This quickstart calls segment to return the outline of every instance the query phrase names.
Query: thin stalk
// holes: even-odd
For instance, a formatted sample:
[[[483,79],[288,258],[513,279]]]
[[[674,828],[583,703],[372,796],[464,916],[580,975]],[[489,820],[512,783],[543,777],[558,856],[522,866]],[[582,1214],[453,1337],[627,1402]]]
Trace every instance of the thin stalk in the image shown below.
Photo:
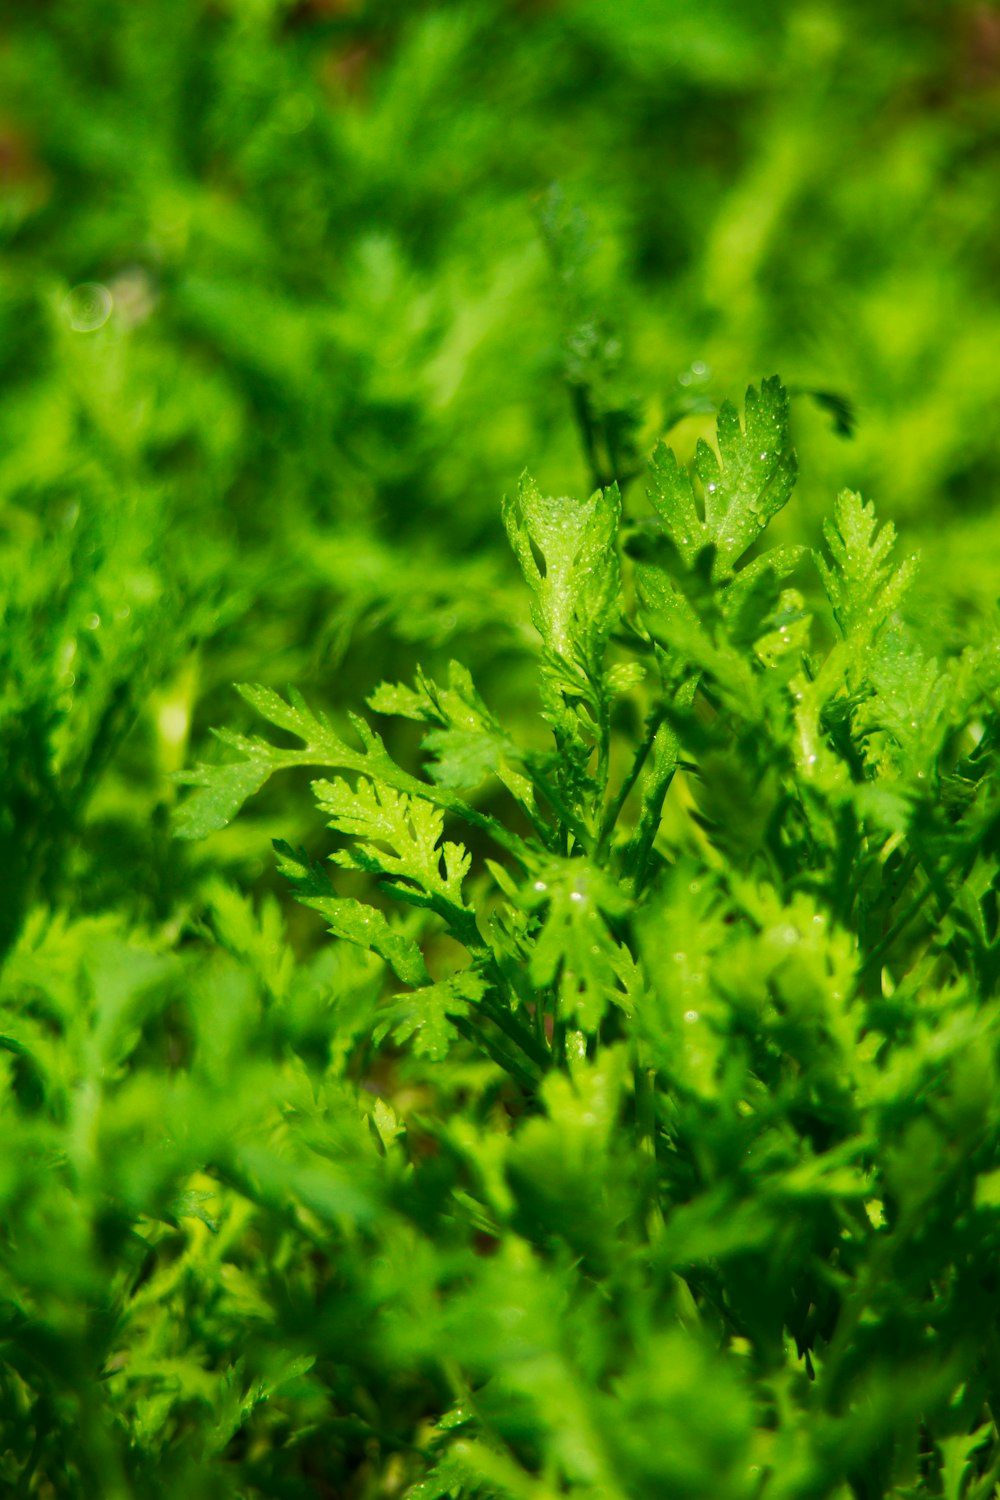
[[[509,1007],[503,1004],[500,997],[505,996],[508,988],[498,963],[476,927],[474,939],[460,939],[472,957],[479,959],[491,987],[479,1004],[479,1008],[519,1049],[532,1062],[544,1072],[550,1067],[549,1050],[538,1043],[530,1028],[520,1022]]]
[[[522,1025],[512,1013],[486,996],[479,1006],[490,1020],[533,1062],[544,1071],[551,1065],[547,1049],[541,1048],[530,1030]]]
[[[589,833],[566,805],[561,796],[548,779],[536,766],[531,766],[532,776],[536,783],[562,824],[564,831],[571,832],[585,852],[590,853],[591,837]]]
[[[514,1056],[500,1046],[482,1030],[477,1028],[470,1023],[467,1017],[457,1016],[448,1016],[451,1023],[460,1034],[475,1045],[482,1048],[498,1066],[530,1093],[534,1093],[538,1085],[538,1077]]]
[[[598,757],[596,771],[598,790],[598,806],[606,795],[610,774],[610,720],[606,703],[601,703],[598,737]],[[600,836],[599,834],[598,849],[600,846]]]
[[[616,826],[626,801],[637,781],[651,750],[665,712],[661,708],[648,715],[645,736],[636,751],[632,764],[617,793],[606,806],[600,829],[597,848],[597,859],[601,859],[606,850],[607,843]]]
[[[899,916],[882,938],[869,953],[864,964],[865,970],[870,970],[879,965],[891,950],[892,946],[900,934],[919,913],[933,892],[932,886],[926,885],[923,890]]]
[[[634,1069],[634,1090],[636,1117],[636,1133],[639,1161],[639,1173],[645,1218],[644,1222],[650,1244],[656,1244],[663,1235],[664,1217],[659,1199],[656,1148],[655,1069],[647,1065],[637,1045]]]
[[[635,894],[642,888],[651,851],[660,823],[665,798],[679,764],[676,742],[673,755],[661,766],[645,792],[639,825],[626,853],[625,868],[629,885]],[[658,735],[662,732],[665,726],[661,723],[654,736],[654,746]]]

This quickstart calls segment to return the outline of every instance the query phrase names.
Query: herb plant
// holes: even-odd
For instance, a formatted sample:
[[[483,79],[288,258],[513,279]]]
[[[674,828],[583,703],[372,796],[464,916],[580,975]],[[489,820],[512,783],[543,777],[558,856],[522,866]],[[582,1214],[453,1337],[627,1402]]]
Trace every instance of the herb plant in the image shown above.
[[[55,0],[3,9],[0,74],[0,1497],[33,1500],[648,1500],[992,1498],[997,1484],[997,845],[995,804],[999,288],[993,204],[1000,151],[996,6],[808,0]],[[741,416],[721,400],[765,366],[788,376],[751,392]],[[926,561],[899,554],[888,515]]]
[[[531,744],[504,729],[457,662],[444,683],[382,684],[368,699],[371,712],[421,724],[424,775],[402,767],[366,718],[343,732],[293,691],[240,690],[283,741],[222,733],[234,756],[184,775],[197,789],[179,815],[188,838],[221,829],[274,772],[309,765],[339,878],[280,841],[277,859],[300,901],[328,923],[343,989],[330,995],[329,1036],[296,1031],[293,981],[267,932],[233,896],[215,898],[223,942],[239,955],[270,955],[264,1028],[283,1037],[295,1099],[271,1092],[266,1147],[259,1116],[218,1141],[210,1171],[257,1212],[284,1212],[293,1226],[270,1295],[295,1300],[305,1321],[292,1345],[332,1396],[344,1448],[359,1422],[384,1486],[427,1500],[449,1496],[992,1495],[1000,1471],[993,1348],[1000,1170],[994,754],[1000,653],[993,637],[942,663],[928,657],[902,610],[917,561],[896,558],[894,531],[855,493],[838,497],[819,553],[761,543],[796,484],[785,390],[772,378],[719,412],[717,448],[699,441],[690,470],[661,444],[648,469],[649,512],[624,519],[616,485],[580,500],[544,497],[527,477],[503,516],[531,601],[541,731]],[[357,1404],[352,1382],[375,1369],[394,1398]],[[306,1307],[292,1289],[306,1246],[315,1266]]]

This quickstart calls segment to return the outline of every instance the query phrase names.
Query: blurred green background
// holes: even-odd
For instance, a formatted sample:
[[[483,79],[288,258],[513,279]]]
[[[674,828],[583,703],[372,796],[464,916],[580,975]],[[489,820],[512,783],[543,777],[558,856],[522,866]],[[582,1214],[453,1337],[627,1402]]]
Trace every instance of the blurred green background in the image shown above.
[[[607,0],[310,0],[53,0],[4,6],[0,23],[0,609],[1,878],[6,927],[35,895],[164,918],[179,892],[165,775],[202,747],[207,724],[240,721],[232,679],[294,680],[334,709],[358,704],[377,679],[458,652],[508,711],[528,693],[515,664],[524,607],[498,523],[498,501],[526,465],[553,492],[586,491],[610,466],[587,458],[567,381],[624,477],[664,430],[682,451],[712,425],[712,404],[766,374],[848,399],[857,417],[853,439],[806,396],[794,402],[803,479],[784,529],[811,543],[838,487],[858,487],[927,551],[921,607],[941,640],[965,638],[996,597],[1000,533],[995,521],[1000,393],[1000,9],[984,4]],[[268,836],[295,832],[293,813],[267,801],[214,852],[252,880],[269,868]]]

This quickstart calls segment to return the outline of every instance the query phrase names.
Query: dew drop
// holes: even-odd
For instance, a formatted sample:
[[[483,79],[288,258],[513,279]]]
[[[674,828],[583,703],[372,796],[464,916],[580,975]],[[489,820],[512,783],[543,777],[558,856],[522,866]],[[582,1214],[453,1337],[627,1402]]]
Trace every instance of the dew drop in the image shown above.
[[[107,286],[94,282],[87,282],[74,287],[64,299],[62,306],[63,313],[70,327],[77,332],[92,332],[103,326],[109,320],[113,307],[113,297]]]
[[[684,1021],[690,1024],[696,1022],[700,1018],[698,1010],[687,1010],[684,1014]]]
[[[84,623],[86,628],[92,631],[98,629],[102,623],[99,614],[92,613],[86,617]]]
[[[533,889],[537,892],[542,893],[548,889],[546,882],[537,879],[533,884]]]

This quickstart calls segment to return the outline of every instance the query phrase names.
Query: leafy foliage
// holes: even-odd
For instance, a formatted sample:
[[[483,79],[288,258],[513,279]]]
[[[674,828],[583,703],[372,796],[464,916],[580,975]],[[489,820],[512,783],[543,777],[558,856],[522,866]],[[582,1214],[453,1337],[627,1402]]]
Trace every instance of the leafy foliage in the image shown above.
[[[0,63],[0,1112],[0,1492],[40,1499],[644,1500],[651,1497],[991,1500],[1000,1481],[995,1302],[1000,1192],[997,724],[996,332],[996,29],[990,6],[535,0],[53,3],[7,8]],[[741,409],[722,397],[775,365],[790,377],[751,386]]]
[[[719,455],[700,447],[690,472],[661,447],[649,469],[654,518],[626,533],[633,577],[620,573],[617,491],[580,502],[544,498],[529,480],[504,518],[534,602],[538,694],[555,751],[524,745],[498,724],[464,673],[376,689],[371,706],[433,727],[423,742],[429,778],[405,772],[360,719],[358,752],[295,697],[243,690],[270,722],[308,743],[305,753],[229,736],[244,761],[269,774],[308,758],[357,776],[313,783],[318,808],[342,840],[331,860],[374,881],[365,900],[341,897],[286,849],[281,862],[305,902],[410,987],[374,983],[370,1040],[400,1071],[389,1100],[423,1088],[424,1101],[374,1120],[387,1163],[407,1153],[408,1279],[378,1345],[386,1371],[437,1365],[453,1396],[407,1466],[413,1496],[688,1493],[941,1493],[948,1464],[961,1493],[991,1494],[998,1466],[988,1343],[1000,1121],[994,1106],[998,1044],[992,723],[1000,656],[995,642],[938,666],[899,612],[915,563],[892,564],[893,534],[855,494],[839,497],[810,592],[827,600],[835,629],[818,645],[804,593],[781,585],[802,552],[756,551],[758,537],[789,497],[795,473],[783,387],[772,379],[720,414]],[[187,832],[235,786],[230,763],[200,767]],[[463,780],[482,803],[492,783],[527,826],[517,835],[446,785]],[[645,734],[613,746],[611,704],[624,694]],[[354,1205],[394,1265],[389,1219]],[[475,1101],[450,1117],[446,1100],[478,1068]],[[494,847],[488,857],[445,837],[446,819]],[[436,1152],[424,1163],[412,1132],[427,1132]],[[465,776],[440,759],[460,744]],[[410,911],[390,919],[384,898]]]

